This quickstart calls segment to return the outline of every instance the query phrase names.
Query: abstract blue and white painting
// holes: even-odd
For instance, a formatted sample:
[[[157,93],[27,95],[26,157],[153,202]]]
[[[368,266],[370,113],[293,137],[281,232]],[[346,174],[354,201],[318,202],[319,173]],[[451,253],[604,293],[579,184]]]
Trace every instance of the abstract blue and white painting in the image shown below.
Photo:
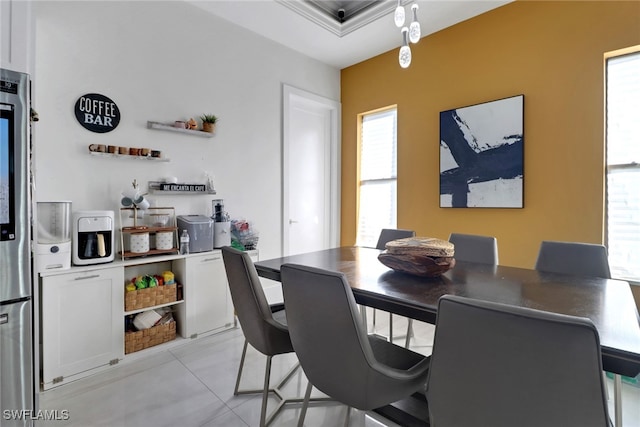
[[[523,149],[524,95],[520,95],[489,102],[440,112],[440,207],[457,207],[523,208],[524,153]]]

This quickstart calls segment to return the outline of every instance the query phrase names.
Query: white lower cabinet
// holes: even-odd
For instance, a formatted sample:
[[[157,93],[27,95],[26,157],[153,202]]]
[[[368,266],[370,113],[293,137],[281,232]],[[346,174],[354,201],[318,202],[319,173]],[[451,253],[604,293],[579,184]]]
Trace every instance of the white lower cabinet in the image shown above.
[[[44,274],[40,278],[40,310],[41,376],[42,388],[46,390],[103,370],[136,352],[125,356],[125,316],[167,305],[173,308],[178,338],[192,338],[221,331],[233,327],[234,315],[222,255],[219,249],[208,253],[129,260],[99,267],[74,267],[70,270]],[[125,277],[130,279],[138,275],[159,274],[167,270],[173,271],[176,281],[182,285],[183,295],[176,302],[125,312]],[[160,350],[165,343],[153,347]]]
[[[74,378],[86,375],[97,368],[103,367],[116,363],[124,357],[124,330],[123,325],[124,271],[123,267],[114,267],[41,277],[42,382],[45,390]]]
[[[178,312],[178,330],[180,335],[187,338],[194,338],[202,334],[219,331],[233,326],[233,310],[230,300],[227,279],[221,252],[217,250],[199,255],[190,255],[174,263],[174,271],[178,280],[185,284],[184,289],[185,309]]]

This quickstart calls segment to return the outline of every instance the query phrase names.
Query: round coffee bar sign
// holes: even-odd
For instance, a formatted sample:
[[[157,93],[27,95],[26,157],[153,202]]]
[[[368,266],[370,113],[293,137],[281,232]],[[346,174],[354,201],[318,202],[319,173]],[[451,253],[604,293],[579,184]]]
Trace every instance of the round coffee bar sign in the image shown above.
[[[81,96],[77,101],[75,105],[75,114],[78,121],[83,127],[90,131],[98,133],[104,133],[112,131],[118,126],[120,119],[120,113],[116,104],[109,98],[103,95],[94,93]]]

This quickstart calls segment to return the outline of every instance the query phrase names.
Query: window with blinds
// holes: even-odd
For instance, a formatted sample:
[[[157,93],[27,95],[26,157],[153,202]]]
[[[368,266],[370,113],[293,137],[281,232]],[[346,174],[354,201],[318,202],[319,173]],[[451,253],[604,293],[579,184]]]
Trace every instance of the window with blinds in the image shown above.
[[[361,116],[359,195],[357,244],[361,246],[375,247],[382,228],[396,228],[396,183],[397,179],[396,166],[397,140],[397,110],[395,108],[367,114]]]
[[[607,179],[606,183],[607,199],[607,226],[606,231],[610,268],[613,277],[640,283],[640,51],[630,54],[609,58],[606,64],[606,115]]]

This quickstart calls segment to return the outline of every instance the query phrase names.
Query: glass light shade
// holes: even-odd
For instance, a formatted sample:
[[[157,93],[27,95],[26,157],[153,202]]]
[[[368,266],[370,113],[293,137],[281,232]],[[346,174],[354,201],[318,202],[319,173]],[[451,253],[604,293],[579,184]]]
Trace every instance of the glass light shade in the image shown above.
[[[420,40],[421,34],[421,30],[420,25],[418,21],[417,15],[418,5],[414,4],[411,8],[413,13],[413,19],[409,27],[409,39],[412,43],[416,43]]]
[[[404,8],[400,3],[401,0],[398,0],[398,4],[395,10],[394,15],[394,21],[397,27],[401,27],[404,25],[405,19],[405,12]]]
[[[409,47],[410,46],[402,46],[399,53],[399,63],[402,68],[407,68],[410,66],[411,62],[411,51]]]
[[[402,27],[403,44],[400,49],[399,54],[399,63],[402,68],[407,68],[410,66],[412,57],[411,51],[408,45],[407,39],[407,35],[408,31],[407,27]]]

